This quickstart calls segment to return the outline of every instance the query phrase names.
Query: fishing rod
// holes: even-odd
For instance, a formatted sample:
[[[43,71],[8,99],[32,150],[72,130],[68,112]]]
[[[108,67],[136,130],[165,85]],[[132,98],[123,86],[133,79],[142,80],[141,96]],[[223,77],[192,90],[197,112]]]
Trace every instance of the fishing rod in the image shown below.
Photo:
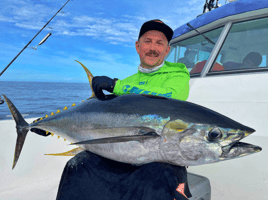
[[[62,9],[70,0],[68,0],[58,11],[43,27],[28,43],[13,59],[5,68],[0,74],[0,77],[7,69],[17,58],[28,46],[37,36],[50,22]]]

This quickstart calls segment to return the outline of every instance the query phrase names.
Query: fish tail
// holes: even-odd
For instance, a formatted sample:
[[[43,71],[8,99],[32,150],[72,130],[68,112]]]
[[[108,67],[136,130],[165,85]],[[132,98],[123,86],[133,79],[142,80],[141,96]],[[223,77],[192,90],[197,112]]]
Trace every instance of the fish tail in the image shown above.
[[[80,62],[76,60],[75,61],[77,62],[81,65],[87,74],[88,79],[91,87],[92,93],[91,97],[88,99],[92,98],[96,96],[93,90],[92,86],[92,82],[93,76],[91,72],[86,68],[88,67],[86,67]]]
[[[15,152],[14,157],[12,169],[14,169],[18,160],[26,137],[29,130],[29,125],[24,119],[20,113],[11,101],[4,95],[3,95],[13,117],[16,123],[17,135],[17,139],[15,148]]]

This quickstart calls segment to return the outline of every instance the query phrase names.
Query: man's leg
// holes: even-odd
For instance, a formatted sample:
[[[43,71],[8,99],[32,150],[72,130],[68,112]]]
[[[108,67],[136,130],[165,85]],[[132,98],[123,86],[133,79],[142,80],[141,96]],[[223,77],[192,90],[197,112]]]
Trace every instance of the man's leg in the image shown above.
[[[185,167],[175,166],[163,163],[152,163],[141,166],[135,166],[110,160],[89,152],[85,151],[78,154],[67,163],[63,172],[58,191],[57,200],[79,199],[100,200],[98,199],[117,200],[132,200],[141,199],[152,200],[161,199],[166,200],[168,199],[173,200],[177,194],[176,189],[180,183],[186,183],[185,187],[187,190],[187,175]],[[190,194],[186,190],[185,194],[189,197]]]

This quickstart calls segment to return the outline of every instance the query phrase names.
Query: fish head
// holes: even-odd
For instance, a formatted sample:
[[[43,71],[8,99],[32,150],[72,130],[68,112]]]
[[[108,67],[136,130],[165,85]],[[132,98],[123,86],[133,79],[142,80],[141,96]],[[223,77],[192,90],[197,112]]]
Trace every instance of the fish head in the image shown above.
[[[165,159],[171,163],[175,164],[184,163],[185,166],[201,165],[204,164],[213,163],[236,158],[252,154],[261,151],[260,147],[245,143],[239,141],[251,134],[256,130],[244,126],[242,131],[240,125],[236,130],[234,127],[230,128],[215,126],[217,125],[205,124],[196,124],[186,123],[180,120],[175,120],[177,121],[169,122],[163,131],[162,136],[162,140],[160,146],[161,152]]]

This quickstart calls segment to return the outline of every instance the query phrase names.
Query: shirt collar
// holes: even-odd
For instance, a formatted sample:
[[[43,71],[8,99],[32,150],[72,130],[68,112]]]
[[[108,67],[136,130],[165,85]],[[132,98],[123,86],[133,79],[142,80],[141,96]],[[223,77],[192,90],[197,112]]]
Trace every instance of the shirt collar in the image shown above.
[[[140,65],[139,64],[138,70],[143,73],[152,73],[159,70],[164,64],[164,60],[160,65],[152,68],[144,68]]]

